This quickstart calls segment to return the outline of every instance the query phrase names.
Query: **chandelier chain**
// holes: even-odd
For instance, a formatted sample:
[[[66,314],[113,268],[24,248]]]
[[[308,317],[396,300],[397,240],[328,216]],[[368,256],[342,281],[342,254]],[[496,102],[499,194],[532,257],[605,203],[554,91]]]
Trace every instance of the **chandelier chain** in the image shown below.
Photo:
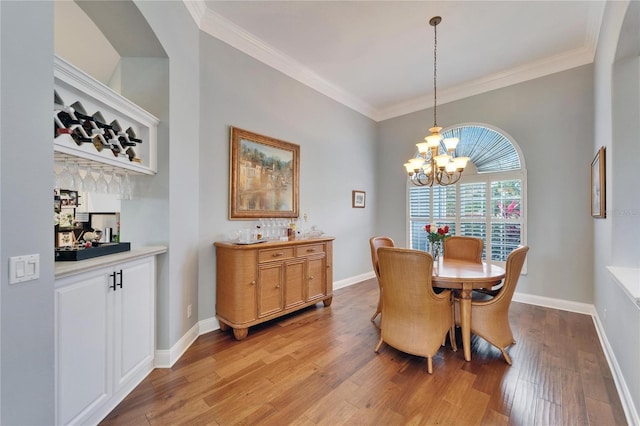
[[[437,127],[437,24],[433,25],[434,29],[434,73],[433,77],[434,91],[434,127]]]

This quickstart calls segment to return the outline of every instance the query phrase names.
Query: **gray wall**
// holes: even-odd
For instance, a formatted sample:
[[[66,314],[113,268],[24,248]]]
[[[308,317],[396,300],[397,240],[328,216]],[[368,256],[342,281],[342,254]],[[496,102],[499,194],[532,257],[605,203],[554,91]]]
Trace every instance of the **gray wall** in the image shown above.
[[[375,171],[369,166],[375,163],[376,124],[371,120],[347,108],[210,36],[202,32],[200,40],[200,105],[201,110],[200,133],[200,213],[199,312],[200,319],[212,318],[215,312],[215,254],[212,242],[225,239],[229,232],[246,226],[253,222],[228,220],[229,162],[229,126],[234,126],[300,145],[301,156],[300,185],[300,214],[308,213],[310,224],[315,224],[329,235],[337,237],[334,243],[334,280],[342,280],[371,271],[368,240],[374,231],[374,215],[377,193],[374,182]],[[352,209],[350,192],[355,189],[367,191],[367,207],[363,209]]]
[[[0,1],[1,98],[0,159],[0,203],[1,207],[0,280],[0,330],[2,353],[0,362],[1,410],[0,423],[4,425],[51,424],[54,414],[54,320],[52,212],[53,166],[52,129],[50,120],[38,117],[51,117],[53,88],[53,3]],[[40,279],[16,285],[8,285],[8,257],[40,253]]]
[[[624,292],[606,269],[608,265],[640,268],[640,247],[638,240],[640,209],[638,154],[640,150],[638,139],[638,119],[640,115],[640,100],[638,55],[640,51],[640,35],[638,31],[640,19],[640,4],[636,2],[607,2],[604,18],[595,59],[595,139],[591,149],[593,155],[600,146],[606,146],[607,218],[593,221],[594,243],[593,253],[594,303],[598,317],[606,333],[604,341],[616,355],[617,366],[635,407],[635,415],[639,416],[640,404],[640,371],[637,366],[640,355],[640,309]]]
[[[157,183],[150,184],[157,189],[158,198],[146,200],[149,206],[156,207],[161,210],[148,209],[146,221],[158,220],[157,226],[160,233],[168,233],[169,251],[160,266],[158,288],[158,312],[157,349],[170,349],[197,322],[198,290],[198,242],[199,238],[198,223],[199,189],[198,160],[199,156],[198,135],[199,108],[198,29],[182,2],[172,1],[135,1],[137,5],[163,47],[169,60],[168,110],[161,113],[164,121],[160,135],[162,147],[159,156],[167,167],[161,173],[160,179],[167,186],[159,187]],[[192,318],[187,318],[187,307],[191,303],[193,310]],[[147,243],[154,240],[152,234],[140,243]]]
[[[439,125],[448,126],[471,122],[488,124],[497,127],[511,136],[522,150],[527,168],[527,212],[528,244],[531,249],[528,254],[528,274],[522,277],[518,285],[518,292],[584,303],[593,303],[592,272],[584,266],[591,260],[593,243],[589,207],[589,165],[592,159],[593,69],[590,65],[574,69],[438,106]],[[433,113],[431,109],[380,122],[378,167],[380,179],[377,232],[390,235],[400,244],[406,245],[406,177],[401,165],[415,153],[415,144],[425,136],[432,124]]]

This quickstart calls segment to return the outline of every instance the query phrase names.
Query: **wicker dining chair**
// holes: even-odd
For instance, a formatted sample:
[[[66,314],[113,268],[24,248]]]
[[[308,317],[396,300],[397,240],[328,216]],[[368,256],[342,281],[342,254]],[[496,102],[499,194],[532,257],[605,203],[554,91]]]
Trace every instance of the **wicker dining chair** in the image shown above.
[[[443,249],[444,247],[444,252],[443,257],[447,259],[455,259],[466,260],[478,263],[482,263],[482,254],[484,243],[481,238],[466,236],[450,236],[444,240]]]
[[[433,373],[432,358],[438,351],[448,332],[452,329],[453,321],[450,293],[449,289],[439,294],[434,293],[432,286],[433,259],[430,254],[422,251],[400,248],[381,247],[378,251],[379,270],[383,285],[382,300],[381,337],[374,350],[377,354],[383,342],[399,350],[413,355],[427,357],[427,373]]]
[[[520,246],[509,254],[506,264],[505,277],[503,281],[503,285],[496,296],[486,301],[471,301],[471,332],[481,337],[500,350],[506,362],[512,366],[512,361],[505,349],[516,343],[513,336],[508,316],[511,303],[529,247],[525,246]],[[456,323],[459,324],[459,303],[456,303],[455,308]]]
[[[374,321],[378,314],[380,314],[382,310],[382,288],[379,271],[378,258],[377,252],[378,248],[383,247],[395,247],[394,241],[390,237],[382,236],[378,236],[370,238],[369,243],[370,241],[371,256],[373,268],[376,275],[379,287],[379,299],[378,304],[376,310],[371,318],[371,321]]]
[[[467,260],[473,262],[478,263],[482,263],[482,253],[484,245],[484,241],[480,238],[467,236],[452,236],[444,240],[444,258]],[[487,297],[483,295],[493,296],[497,295],[503,283],[498,283],[500,284],[487,289],[477,289],[473,290],[474,296],[477,294],[477,298],[483,299]]]

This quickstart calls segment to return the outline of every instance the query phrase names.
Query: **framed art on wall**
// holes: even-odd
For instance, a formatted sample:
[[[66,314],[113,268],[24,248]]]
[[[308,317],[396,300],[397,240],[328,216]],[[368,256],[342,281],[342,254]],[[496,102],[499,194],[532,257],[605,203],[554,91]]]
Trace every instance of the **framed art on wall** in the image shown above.
[[[244,130],[231,126],[230,185],[230,219],[283,218],[299,217],[299,163],[300,149],[298,145]]]
[[[365,208],[366,198],[366,191],[354,190],[352,192],[352,207],[355,208]]]
[[[605,177],[605,147],[603,146],[598,151],[594,159],[591,164],[591,215],[595,218],[606,218],[605,199],[605,190],[606,186]]]

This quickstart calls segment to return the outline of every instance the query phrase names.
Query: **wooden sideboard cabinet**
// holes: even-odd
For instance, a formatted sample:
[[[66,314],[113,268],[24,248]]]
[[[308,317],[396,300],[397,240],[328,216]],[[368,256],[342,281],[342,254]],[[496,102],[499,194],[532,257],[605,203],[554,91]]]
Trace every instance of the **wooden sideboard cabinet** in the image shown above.
[[[249,327],[289,313],[322,301],[326,307],[331,305],[333,292],[332,245],[333,237],[302,239],[283,242],[277,241],[246,245],[241,245],[228,242],[216,242],[216,314],[222,331],[232,328],[236,340],[242,340],[247,336]]]

